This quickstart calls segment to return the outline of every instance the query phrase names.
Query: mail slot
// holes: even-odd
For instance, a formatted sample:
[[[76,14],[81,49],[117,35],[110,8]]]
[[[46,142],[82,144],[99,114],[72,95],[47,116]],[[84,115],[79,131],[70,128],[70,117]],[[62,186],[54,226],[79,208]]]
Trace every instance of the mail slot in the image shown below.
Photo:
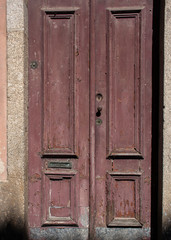
[[[72,167],[72,163],[70,162],[48,162],[48,168],[56,168],[71,169]]]

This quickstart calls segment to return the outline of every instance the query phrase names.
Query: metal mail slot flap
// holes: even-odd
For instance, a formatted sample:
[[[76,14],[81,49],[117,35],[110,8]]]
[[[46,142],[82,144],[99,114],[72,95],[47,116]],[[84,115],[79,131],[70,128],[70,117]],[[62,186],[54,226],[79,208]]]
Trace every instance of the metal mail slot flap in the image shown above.
[[[48,168],[56,168],[71,169],[72,167],[72,163],[70,162],[48,162]]]

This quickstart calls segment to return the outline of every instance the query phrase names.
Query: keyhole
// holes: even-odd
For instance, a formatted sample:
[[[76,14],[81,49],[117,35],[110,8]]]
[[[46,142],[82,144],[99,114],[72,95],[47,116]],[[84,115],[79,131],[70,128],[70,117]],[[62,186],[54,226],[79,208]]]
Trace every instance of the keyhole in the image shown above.
[[[101,93],[97,93],[99,94],[96,94],[96,99],[98,102],[102,101],[103,97]]]
[[[102,108],[100,107],[97,108],[96,117],[100,117],[101,115]]]

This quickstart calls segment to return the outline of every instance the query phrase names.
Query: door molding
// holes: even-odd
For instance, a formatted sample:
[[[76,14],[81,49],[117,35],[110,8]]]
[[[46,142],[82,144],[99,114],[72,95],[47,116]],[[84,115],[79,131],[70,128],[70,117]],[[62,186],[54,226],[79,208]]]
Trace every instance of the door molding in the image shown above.
[[[90,107],[89,105],[90,111],[90,134],[89,132],[90,140],[90,148],[89,146],[90,152],[90,165],[89,163],[90,169],[90,190],[89,188],[90,194],[89,199],[90,203],[89,220],[89,239],[94,239],[95,235],[95,227],[94,229],[95,221],[96,201],[96,194],[95,188],[96,190],[95,169],[95,0],[89,0],[90,18],[89,17],[90,31],[89,41],[90,47],[90,55],[89,53],[90,59],[90,81]]]
[[[162,192],[163,184],[162,186],[163,176],[163,104],[164,86],[163,88],[164,82],[164,26],[165,4],[165,0],[158,0],[153,2],[153,40],[152,75],[152,89],[153,93],[152,106],[152,198],[151,229],[152,239],[157,240],[162,239]]]

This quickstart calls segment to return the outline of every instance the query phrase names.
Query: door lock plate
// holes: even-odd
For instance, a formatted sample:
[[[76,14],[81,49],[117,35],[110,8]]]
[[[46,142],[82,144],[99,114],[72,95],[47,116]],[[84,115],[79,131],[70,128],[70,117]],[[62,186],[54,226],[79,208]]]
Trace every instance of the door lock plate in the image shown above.
[[[38,63],[36,61],[32,61],[30,64],[30,66],[32,69],[36,69],[38,67]]]
[[[97,119],[96,120],[96,125],[101,125],[102,124],[102,120],[99,118]]]

